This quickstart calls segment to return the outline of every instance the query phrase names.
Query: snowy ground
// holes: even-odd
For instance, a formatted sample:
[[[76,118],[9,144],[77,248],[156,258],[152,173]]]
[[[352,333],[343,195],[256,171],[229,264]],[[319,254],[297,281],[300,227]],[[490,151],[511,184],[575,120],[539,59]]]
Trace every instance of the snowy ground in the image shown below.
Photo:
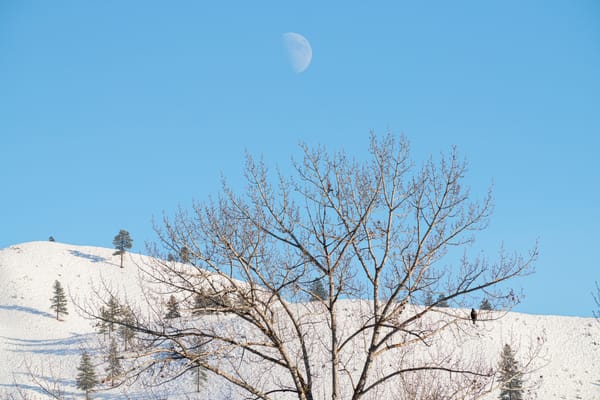
[[[58,322],[49,307],[53,281],[59,280],[71,298],[84,298],[89,295],[91,285],[103,280],[133,297],[138,296],[136,262],[144,261],[141,255],[128,255],[124,269],[119,268],[119,258],[112,255],[113,249],[79,246],[50,242],[30,242],[0,250],[0,280],[2,287],[0,294],[0,397],[4,398],[18,386],[26,391],[31,398],[46,398],[40,385],[61,390],[63,398],[83,398],[82,392],[76,388],[75,377],[81,349],[93,347],[94,331],[89,321],[81,317],[71,306],[69,315]],[[600,399],[600,323],[590,318],[545,316],[510,313],[498,321],[480,321],[475,327],[465,326],[471,333],[471,339],[464,348],[471,352],[479,352],[497,360],[504,343],[516,344],[517,353],[523,355],[543,341],[542,356],[536,363],[535,373],[525,378],[539,399]],[[126,398],[119,389],[95,393],[93,398],[106,399],[129,398],[172,398],[176,392],[188,392],[191,398],[208,398],[218,400],[237,397],[226,384],[209,376],[199,397],[193,393],[193,377],[152,393],[139,387],[127,388],[129,394]],[[346,323],[351,323],[354,307],[360,307],[360,302],[345,302]],[[497,398],[497,394],[491,394],[488,399]]]

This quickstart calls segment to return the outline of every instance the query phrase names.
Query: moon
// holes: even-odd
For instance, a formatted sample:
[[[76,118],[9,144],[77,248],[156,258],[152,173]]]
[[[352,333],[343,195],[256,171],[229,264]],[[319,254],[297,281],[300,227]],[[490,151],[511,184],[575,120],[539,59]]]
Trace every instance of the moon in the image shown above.
[[[283,33],[283,41],[288,59],[294,72],[299,74],[306,70],[310,65],[312,58],[312,49],[307,39],[303,36],[297,33],[291,32]]]

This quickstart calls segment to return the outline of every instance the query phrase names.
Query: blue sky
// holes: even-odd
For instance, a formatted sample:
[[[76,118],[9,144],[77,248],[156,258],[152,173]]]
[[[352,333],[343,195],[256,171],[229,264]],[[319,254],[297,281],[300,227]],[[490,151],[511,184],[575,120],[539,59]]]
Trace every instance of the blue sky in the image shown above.
[[[469,161],[470,170],[466,181],[477,195],[493,183],[496,208],[489,229],[480,236],[479,246],[492,253],[502,241],[507,248],[524,252],[539,238],[540,254],[535,275],[515,282],[528,296],[516,310],[531,313],[590,316],[594,306],[590,293],[599,279],[600,167],[600,4],[596,1],[491,1],[363,2],[250,2],[58,1],[54,2],[4,0],[0,8],[0,247],[54,236],[60,242],[110,247],[114,235],[122,228],[131,231],[136,251],[143,251],[145,241],[154,239],[150,220],[218,192],[221,173],[234,185],[240,184],[245,151],[263,156],[268,163],[287,167],[300,141],[365,156],[370,131],[404,133],[410,140],[416,161],[456,146]],[[309,39],[313,52],[312,64],[301,75],[292,71],[283,52],[282,33],[297,32]]]

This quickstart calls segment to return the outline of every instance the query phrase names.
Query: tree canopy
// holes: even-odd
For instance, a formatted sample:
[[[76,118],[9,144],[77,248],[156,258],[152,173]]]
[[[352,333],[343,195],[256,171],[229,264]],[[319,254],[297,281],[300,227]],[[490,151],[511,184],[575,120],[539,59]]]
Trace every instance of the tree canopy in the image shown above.
[[[51,304],[50,308],[56,312],[56,319],[58,320],[61,315],[68,315],[67,304],[67,299],[63,288],[59,281],[55,280],[53,287],[53,295],[50,300]]]
[[[186,361],[222,378],[258,399],[274,399],[283,394],[302,400],[321,398],[357,400],[394,389],[398,398],[423,398],[445,388],[427,384],[410,386],[409,382],[442,382],[452,376],[452,388],[443,398],[461,399],[478,398],[495,373],[485,364],[453,355],[452,348],[428,358],[410,356],[418,346],[442,342],[443,333],[450,331],[456,336],[468,334],[460,325],[471,321],[465,310],[437,307],[441,301],[469,309],[485,293],[491,293],[507,309],[519,301],[504,283],[531,272],[537,249],[524,256],[501,251],[495,260],[468,254],[476,233],[486,228],[491,211],[491,193],[473,200],[464,181],[467,167],[454,149],[435,162],[432,158],[418,167],[411,159],[407,140],[390,134],[382,137],[371,135],[368,158],[358,162],[342,152],[330,154],[324,148],[301,145],[302,157],[293,163],[293,174],[270,174],[266,165],[248,156],[245,168],[245,191],[236,191],[225,183],[218,197],[182,210],[156,228],[160,240],[152,248],[155,261],[140,266],[144,278],[155,290],[153,296],[160,299],[167,293],[185,301],[195,318],[166,318],[160,307],[151,307],[152,313],[136,327],[143,342],[164,350],[165,357],[148,359],[149,353],[138,353],[152,364]],[[202,317],[214,299],[229,324]],[[167,254],[175,254],[187,248],[187,263],[168,262]],[[431,305],[417,305],[430,293],[444,293]],[[459,260],[446,257],[454,247],[465,251]],[[274,380],[262,379],[266,370],[284,378]],[[351,319],[341,316],[352,303]],[[203,342],[201,357],[196,350],[198,341]],[[228,356],[236,359],[235,365],[230,365]],[[392,365],[384,360],[402,360]],[[323,328],[327,337],[318,337]],[[323,288],[314,287],[321,280]]]
[[[132,248],[133,239],[132,240],[128,231],[121,229],[118,234],[114,237],[113,242],[114,247],[117,251],[113,255],[120,255],[120,267],[123,268],[123,256],[127,250]]]

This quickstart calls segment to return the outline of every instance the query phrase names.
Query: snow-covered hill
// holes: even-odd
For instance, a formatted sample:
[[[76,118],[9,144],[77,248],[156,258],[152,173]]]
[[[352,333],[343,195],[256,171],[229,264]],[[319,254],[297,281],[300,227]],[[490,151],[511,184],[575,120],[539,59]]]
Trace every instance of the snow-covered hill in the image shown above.
[[[81,349],[93,346],[95,333],[90,321],[79,315],[70,303],[69,314],[58,322],[50,309],[53,281],[59,280],[71,298],[83,299],[91,294],[91,287],[103,281],[132,297],[139,296],[136,263],[143,262],[145,257],[133,254],[126,257],[125,268],[119,268],[119,256],[113,256],[114,249],[78,246],[51,242],[30,242],[0,250],[0,280],[2,287],[0,294],[0,397],[5,398],[19,386],[31,398],[46,398],[40,385],[61,390],[63,398],[79,398],[84,395],[76,388],[75,377]],[[469,326],[464,329],[477,329],[466,347],[470,352],[479,352],[495,362],[504,343],[516,344],[516,352],[523,355],[543,341],[541,356],[536,362],[535,373],[526,377],[528,384],[536,387],[537,399],[600,399],[600,323],[590,318],[533,315],[510,313],[500,320],[478,322],[476,327]],[[209,377],[200,398],[225,399],[230,392],[220,380]],[[108,399],[125,398],[120,392],[127,390],[130,398],[144,398],[149,392],[138,387],[97,392],[93,397]],[[357,301],[341,304],[346,310],[346,323],[352,323],[353,308],[362,306]],[[174,398],[177,388],[172,386],[161,392],[155,391],[153,396]],[[497,398],[497,394],[490,394],[489,399]],[[192,386],[187,382],[182,387]]]

